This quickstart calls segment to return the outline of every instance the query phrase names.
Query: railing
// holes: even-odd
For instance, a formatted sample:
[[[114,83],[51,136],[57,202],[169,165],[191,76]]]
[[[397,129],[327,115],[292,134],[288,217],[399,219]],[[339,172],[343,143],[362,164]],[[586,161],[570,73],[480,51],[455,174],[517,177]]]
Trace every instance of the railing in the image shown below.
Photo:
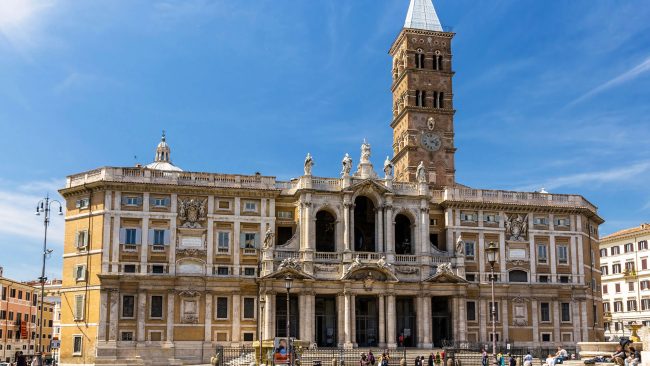
[[[417,183],[407,182],[393,182],[393,189],[395,193],[400,194],[418,194],[418,185]]]
[[[100,181],[139,183],[152,183],[222,187],[265,189],[276,189],[275,177],[271,176],[254,176],[191,172],[161,171],[144,168],[133,168],[106,167],[67,177],[66,187],[69,188]]]
[[[255,248],[244,248],[242,249],[243,255],[256,255],[258,254],[258,250]]]
[[[415,255],[403,255],[399,254],[395,256],[395,262],[398,263],[416,263],[417,261],[417,256]]]
[[[341,258],[341,257],[340,253],[330,252],[316,252],[314,257],[315,261],[320,262],[340,262]]]
[[[120,248],[121,252],[130,253],[138,253],[139,251],[140,244],[120,244]]]
[[[371,261],[376,261],[385,256],[381,253],[371,252],[354,252],[353,257],[357,258],[358,257],[360,261],[366,261],[364,262]]]
[[[326,191],[337,191],[341,190],[341,179],[335,178],[312,178],[312,186],[314,189]]]
[[[282,260],[288,258],[299,259],[300,255],[300,253],[295,251],[275,251],[274,254],[274,259]]]

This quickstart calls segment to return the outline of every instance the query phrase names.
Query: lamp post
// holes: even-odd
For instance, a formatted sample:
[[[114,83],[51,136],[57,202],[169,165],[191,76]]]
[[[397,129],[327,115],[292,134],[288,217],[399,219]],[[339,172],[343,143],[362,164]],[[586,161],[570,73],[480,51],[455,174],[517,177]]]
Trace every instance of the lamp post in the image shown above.
[[[292,348],[290,345],[290,292],[292,285],[293,279],[290,275],[285,278],[285,284],[287,296],[286,297],[287,315],[286,324],[287,346],[287,353],[288,361],[289,365],[293,366]]]
[[[261,323],[259,331],[259,362],[260,366],[263,362],[262,363],[263,351],[263,342],[264,336],[263,332],[264,322],[264,317],[265,299],[265,295],[262,294],[259,301],[260,305],[260,323]]]
[[[495,278],[494,273],[494,266],[497,261],[498,246],[494,242],[490,242],[486,250],[487,259],[490,265],[491,271],[490,279],[491,285],[491,306],[492,328],[492,348],[493,356],[496,357],[496,309],[494,287]]]
[[[57,200],[53,200],[49,199],[49,195],[46,195],[46,197],[37,203],[35,215],[40,216],[41,213],[44,213],[44,236],[42,258],[42,270],[39,279],[41,286],[39,317],[39,329],[37,349],[37,356],[39,357],[41,366],[43,364],[42,355],[42,342],[43,336],[42,332],[43,324],[44,292],[45,294],[44,286],[47,279],[45,275],[45,267],[47,256],[53,251],[47,248],[47,232],[50,221],[51,207],[55,202],[58,206],[58,215],[63,215],[62,208],[62,204]]]

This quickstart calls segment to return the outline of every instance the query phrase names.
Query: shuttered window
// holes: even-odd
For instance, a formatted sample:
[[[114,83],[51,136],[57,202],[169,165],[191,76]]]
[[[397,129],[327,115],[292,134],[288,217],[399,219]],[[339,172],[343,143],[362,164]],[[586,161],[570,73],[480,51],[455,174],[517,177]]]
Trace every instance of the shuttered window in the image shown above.
[[[74,316],[75,320],[83,320],[84,318],[84,313],[85,303],[84,305],[85,296],[83,295],[75,295],[75,299]]]

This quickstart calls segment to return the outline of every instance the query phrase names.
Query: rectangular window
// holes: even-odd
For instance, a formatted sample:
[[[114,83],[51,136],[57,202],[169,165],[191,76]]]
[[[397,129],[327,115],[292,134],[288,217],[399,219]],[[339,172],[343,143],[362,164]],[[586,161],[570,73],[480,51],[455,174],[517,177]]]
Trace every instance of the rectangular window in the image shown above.
[[[636,311],[637,309],[637,304],[636,300],[628,300],[627,303],[627,311]]]
[[[22,300],[23,295],[23,291],[21,290],[19,290],[18,293],[18,299],[21,300]]]
[[[165,231],[167,230],[158,229],[154,229],[153,232],[153,245],[158,245],[160,246],[165,245]]]
[[[550,322],[550,303],[540,303],[540,321],[545,322]]]
[[[604,266],[601,266],[600,268],[602,275],[608,275],[608,268],[605,264]]]
[[[244,205],[244,212],[257,212],[257,203],[255,202],[245,202]]]
[[[129,331],[125,331],[121,332],[121,341],[133,341],[133,332]]]
[[[256,247],[256,233],[244,233],[244,248],[251,249],[257,248]]]
[[[150,298],[151,302],[150,311],[150,318],[162,318],[163,314],[163,297],[159,295],[155,295]]]
[[[620,254],[620,247],[618,246],[614,246],[610,248],[611,253],[612,257],[613,255],[617,255]]]
[[[230,232],[221,231],[217,233],[218,241],[218,248],[217,252],[220,253],[229,253],[230,239]]]
[[[645,240],[643,240],[638,242],[638,250],[647,250],[648,248],[648,242]]]
[[[86,266],[84,265],[76,265],[74,269],[74,275],[75,281],[85,281],[86,279]]]
[[[640,289],[642,290],[646,290],[650,288],[650,280],[643,280],[641,281],[640,282]]]
[[[465,257],[468,258],[473,259],[475,256],[475,243],[470,241],[465,241]]]
[[[614,312],[622,312],[623,310],[623,305],[622,301],[615,301],[614,304]]]
[[[291,211],[278,211],[278,217],[282,219],[292,219],[293,217],[293,212]]]
[[[563,264],[569,263],[568,262],[568,247],[564,245],[560,245],[557,247],[558,263]]]
[[[216,307],[216,315],[217,319],[227,319],[228,317],[228,298],[226,297],[219,297],[217,298]]]
[[[473,213],[461,213],[461,221],[467,221],[472,222],[476,221],[476,215]]]
[[[84,305],[85,296],[83,295],[75,295],[74,319],[77,320],[82,320],[84,317],[85,303]]]
[[[535,217],[534,220],[534,225],[548,225],[548,218],[546,217]]]
[[[567,218],[557,218],[559,219],[555,219],[555,224],[556,226],[565,227],[569,226],[569,219]]]
[[[499,219],[499,217],[495,214],[484,214],[484,222],[487,223],[498,223]]]
[[[612,274],[617,274],[621,273],[621,264],[619,263],[615,263],[617,264],[613,264],[612,269]]]
[[[548,258],[547,253],[547,246],[544,244],[539,244],[537,247],[537,259],[538,263],[547,263]]]
[[[607,255],[607,249],[600,249],[600,256],[602,257],[606,257]]]
[[[252,342],[254,339],[254,333],[250,332],[247,332],[243,333],[243,340],[246,342]]]
[[[607,294],[608,292],[608,288],[607,284],[603,284],[602,286],[602,290],[603,294]]]
[[[13,289],[13,287],[10,291],[10,297],[12,298],[16,298],[16,289]]]
[[[217,205],[218,209],[223,210],[229,210],[230,208],[230,201],[224,200],[219,200]]]
[[[634,252],[634,248],[633,243],[626,243],[624,246],[624,253]]]
[[[140,204],[141,200],[139,197],[131,196],[127,196],[125,199],[125,204],[128,206],[137,206]]]
[[[641,268],[642,270],[646,270],[647,268],[647,258],[642,258],[641,261]]]
[[[466,274],[466,280],[469,282],[475,282],[476,280],[476,275],[474,274]]]
[[[89,198],[81,198],[83,199],[76,200],[76,208],[83,209],[85,209],[89,207]]]
[[[255,272],[256,268],[252,267],[247,267],[245,268],[244,269],[244,276],[255,276]]]
[[[641,304],[642,310],[650,310],[650,299],[645,298],[647,299],[641,299]]]
[[[80,335],[74,335],[73,338],[73,355],[78,356],[76,355],[81,355],[82,351],[82,336]]]
[[[136,271],[136,265],[134,264],[125,264],[123,268],[123,272],[126,273],[135,273]]]
[[[469,321],[476,321],[476,302],[472,301],[467,301],[466,305],[467,319]]]
[[[548,283],[549,281],[549,279],[548,275],[540,275],[539,278],[539,282],[542,283]]]
[[[570,322],[571,320],[570,303],[561,303],[561,321],[564,322]]]
[[[243,318],[246,319],[254,319],[255,315],[255,298],[246,297],[245,299],[244,297],[244,303]]]
[[[603,302],[603,311],[606,313],[610,312],[610,303],[608,302]]]
[[[77,232],[75,240],[75,244],[76,248],[81,249],[86,248],[88,244],[88,232],[87,230],[83,230]]]
[[[164,274],[165,270],[164,269],[164,265],[152,265],[151,268],[151,272],[155,274]]]
[[[634,282],[629,282],[628,285],[628,291],[634,291]]]
[[[541,338],[542,342],[550,342],[551,340],[551,333],[541,333]]]
[[[621,287],[620,283],[616,283],[615,286],[615,291],[616,293],[620,293],[621,291]]]
[[[156,207],[165,207],[169,206],[169,201],[171,201],[167,198],[158,198],[160,197],[151,199],[151,204]]]
[[[229,274],[229,267],[217,267],[217,275],[224,276],[228,276]]]
[[[132,295],[123,295],[122,298],[122,318],[134,318],[135,302],[135,297]]]
[[[570,277],[568,276],[559,276],[559,282],[562,283],[570,283]]]
[[[634,271],[635,268],[634,263],[633,261],[628,261],[625,263],[625,267],[626,271]]]
[[[137,229],[133,228],[126,228],[128,229],[124,229],[125,233],[125,238],[124,244],[131,244],[133,245],[138,244],[136,240],[137,238]]]

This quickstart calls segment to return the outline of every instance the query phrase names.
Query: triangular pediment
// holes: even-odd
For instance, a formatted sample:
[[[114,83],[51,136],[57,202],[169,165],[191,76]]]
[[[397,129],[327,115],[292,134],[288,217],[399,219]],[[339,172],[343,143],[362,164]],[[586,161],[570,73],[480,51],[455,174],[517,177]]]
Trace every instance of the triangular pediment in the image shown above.
[[[290,277],[294,279],[314,279],[314,277],[303,270],[300,262],[294,259],[286,259],[281,262],[277,269],[273,272],[263,277],[265,279],[283,279],[287,277]]]
[[[341,278],[343,280],[358,280],[363,281],[369,279],[380,282],[397,282],[399,281],[395,274],[386,266],[382,266],[370,263],[366,263],[366,264],[350,265]]]
[[[468,281],[450,271],[439,271],[431,276],[424,280],[424,282],[437,283],[468,283]]]
[[[354,183],[347,189],[355,192],[359,191],[370,190],[380,194],[391,192],[387,187],[377,181],[373,179],[368,178]]]

